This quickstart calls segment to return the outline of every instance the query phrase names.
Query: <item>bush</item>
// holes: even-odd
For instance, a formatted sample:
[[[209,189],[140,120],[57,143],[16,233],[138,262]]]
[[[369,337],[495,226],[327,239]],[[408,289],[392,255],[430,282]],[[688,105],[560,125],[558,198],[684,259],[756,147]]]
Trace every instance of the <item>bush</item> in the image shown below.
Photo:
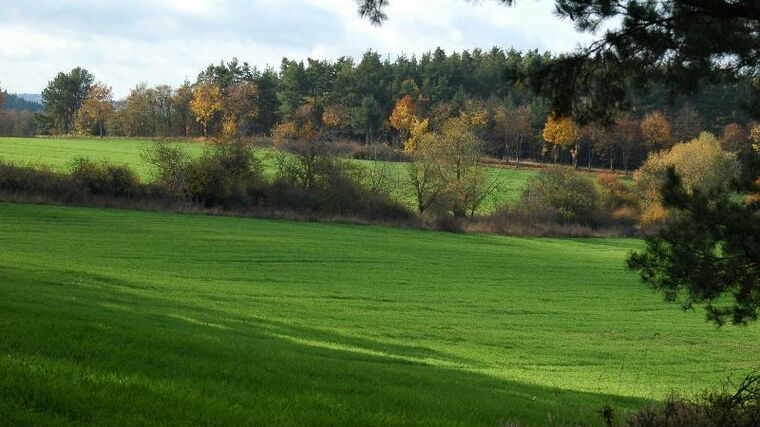
[[[302,181],[293,179],[290,175],[280,175],[273,184],[267,198],[267,204],[274,207],[302,211],[346,215],[358,215],[366,218],[390,220],[408,219],[413,216],[406,207],[393,200],[384,186],[383,178],[371,176],[376,172],[336,159],[331,159],[332,167],[321,170],[308,188],[303,185]]]
[[[604,210],[613,221],[634,224],[638,222],[639,218],[638,205],[639,207],[639,200],[627,185],[621,181],[619,177],[611,173],[598,173],[596,183],[599,192],[600,204]]]
[[[151,146],[143,150],[140,154],[141,158],[147,163],[153,167],[153,177],[156,184],[161,186],[170,193],[179,198],[185,198],[187,171],[189,157],[186,151],[180,145],[161,142],[156,142]]]
[[[667,399],[665,403],[651,405],[633,414],[625,424],[630,427],[674,427],[678,426],[711,427],[721,427],[725,426],[740,427],[752,427],[760,425],[760,375],[749,375],[741,384],[736,392],[730,393],[725,391],[709,392],[694,400],[671,397]],[[610,419],[607,424],[614,424]]]
[[[600,222],[600,199],[598,191],[594,183],[574,170],[560,166],[552,166],[541,171],[529,181],[521,197],[517,210],[522,214],[541,219],[549,219],[563,223],[574,223],[592,225]]]
[[[55,172],[47,168],[38,168],[18,166],[12,163],[0,160],[0,190],[16,193],[26,193],[68,195],[71,191],[73,186],[69,176]]]
[[[260,164],[253,154],[252,149],[247,145],[235,143],[236,144],[219,144],[207,150],[198,158],[187,163],[183,172],[184,180],[184,192],[190,196],[194,202],[207,207],[221,206],[226,208],[247,206],[255,203],[263,194],[263,181]]]
[[[132,197],[138,194],[140,190],[140,184],[139,179],[135,172],[126,165],[116,165],[105,162],[96,162],[83,158],[78,158],[73,161],[71,169],[71,178],[77,185],[86,190],[89,194],[102,196],[121,197]]]

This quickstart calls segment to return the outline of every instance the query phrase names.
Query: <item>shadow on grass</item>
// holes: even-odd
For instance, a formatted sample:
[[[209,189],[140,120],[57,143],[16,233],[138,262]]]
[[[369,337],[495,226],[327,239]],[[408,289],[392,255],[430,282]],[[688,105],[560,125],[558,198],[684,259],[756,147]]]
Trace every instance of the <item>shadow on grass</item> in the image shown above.
[[[126,291],[117,279],[81,274],[77,280],[69,273],[53,277],[48,273],[6,268],[0,270],[0,351],[0,424],[62,424],[139,425],[145,424],[298,425],[497,425],[513,421],[531,425],[601,424],[595,411],[605,404],[626,409],[643,405],[645,401],[617,396],[554,389],[499,379],[457,368],[467,362],[431,349],[383,343],[260,318],[240,316]]]

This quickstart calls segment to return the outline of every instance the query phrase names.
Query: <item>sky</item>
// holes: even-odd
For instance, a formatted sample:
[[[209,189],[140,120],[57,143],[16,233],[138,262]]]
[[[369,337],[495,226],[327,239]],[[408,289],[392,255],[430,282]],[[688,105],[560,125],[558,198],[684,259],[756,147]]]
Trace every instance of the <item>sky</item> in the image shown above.
[[[511,9],[486,0],[474,4],[459,0],[391,0],[387,12],[389,20],[380,28],[359,17],[354,0],[12,0],[2,0],[0,11],[0,87],[14,93],[39,93],[57,73],[81,66],[93,73],[96,79],[112,86],[116,98],[122,98],[138,83],[180,85],[186,78],[192,81],[207,65],[235,57],[261,69],[269,65],[278,68],[283,56],[293,59],[335,59],[344,55],[358,58],[369,48],[392,58],[400,54],[417,55],[440,46],[448,52],[476,48],[489,49],[494,46],[557,52],[569,51],[590,40],[591,35],[577,33],[570,22],[561,20],[553,15],[553,0],[521,0]]]

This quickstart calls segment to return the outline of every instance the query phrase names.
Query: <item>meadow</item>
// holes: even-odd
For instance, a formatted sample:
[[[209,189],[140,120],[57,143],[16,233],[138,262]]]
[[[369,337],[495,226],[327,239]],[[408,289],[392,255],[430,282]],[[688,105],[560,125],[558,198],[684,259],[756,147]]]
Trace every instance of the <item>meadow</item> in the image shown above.
[[[83,157],[95,160],[129,165],[140,177],[143,181],[150,181],[152,177],[152,169],[141,157],[141,152],[152,144],[151,140],[137,139],[113,138],[98,139],[92,138],[0,138],[0,158],[22,164],[32,164],[51,168],[57,171],[66,172],[76,157]],[[487,214],[503,204],[518,199],[529,178],[535,175],[535,171],[527,169],[486,168],[489,178],[496,181],[495,192],[484,201],[480,211]],[[398,162],[380,162],[388,167],[395,182],[393,192],[394,197],[411,208],[415,207],[413,191],[397,183],[405,178],[406,174],[405,164]],[[261,148],[256,153],[264,168],[265,175],[274,176],[276,166],[273,151]],[[199,155],[204,149],[203,143],[179,143],[191,155]],[[352,160],[355,164],[370,167],[372,161]]]
[[[624,413],[673,392],[693,393],[756,369],[760,343],[760,325],[717,328],[705,322],[703,311],[684,312],[644,287],[623,265],[626,253],[642,246],[641,241],[621,239],[537,239],[455,234],[405,229],[67,207],[0,204],[0,423],[4,425],[96,424],[100,425],[191,424],[280,425],[501,425],[515,421],[529,425],[602,423],[596,411],[605,403]]]

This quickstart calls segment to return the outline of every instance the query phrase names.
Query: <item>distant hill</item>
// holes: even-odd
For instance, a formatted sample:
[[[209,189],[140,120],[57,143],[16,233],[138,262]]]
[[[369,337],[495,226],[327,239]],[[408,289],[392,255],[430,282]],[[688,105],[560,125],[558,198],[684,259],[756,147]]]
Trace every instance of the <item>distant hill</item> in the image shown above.
[[[42,112],[44,108],[40,101],[41,100],[41,96],[37,94],[18,94],[4,93],[5,97],[2,107],[3,110],[25,110],[37,112]]]
[[[42,98],[41,94],[22,93],[18,94],[15,95],[27,101],[35,103],[42,104]]]

